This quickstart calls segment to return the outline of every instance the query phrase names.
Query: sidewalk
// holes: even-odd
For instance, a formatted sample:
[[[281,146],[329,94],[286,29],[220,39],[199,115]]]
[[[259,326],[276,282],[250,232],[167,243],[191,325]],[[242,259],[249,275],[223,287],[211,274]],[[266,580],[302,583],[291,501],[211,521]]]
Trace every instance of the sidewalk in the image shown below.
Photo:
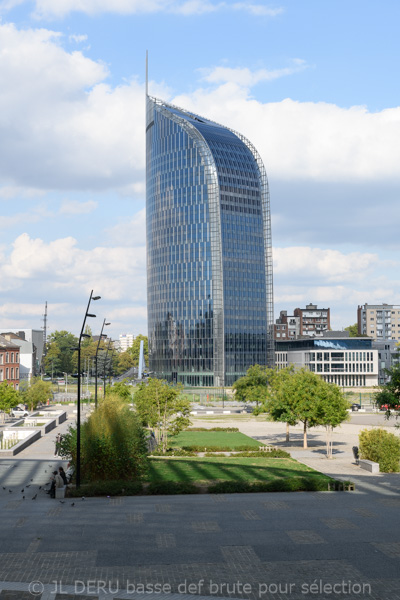
[[[0,600],[102,600],[106,599],[193,600],[201,598],[248,598],[252,600],[299,600],[343,598],[372,598],[382,600],[400,600],[400,492],[398,475],[373,476],[367,472],[357,475],[356,492],[285,493],[91,498],[60,501],[52,500],[38,488],[54,464],[51,442],[46,448],[44,442],[37,456],[47,456],[46,461],[30,456],[0,461]],[[312,431],[309,436],[310,448],[304,451],[301,447],[301,431],[293,428],[291,446],[287,446],[303,462],[314,461],[322,466],[321,471],[342,469],[345,479],[354,468],[350,451],[357,434],[355,430],[342,428],[335,440],[336,457],[330,462],[321,453],[324,443],[322,432]],[[254,437],[273,438],[278,446],[285,447],[284,425],[246,422],[241,429]]]

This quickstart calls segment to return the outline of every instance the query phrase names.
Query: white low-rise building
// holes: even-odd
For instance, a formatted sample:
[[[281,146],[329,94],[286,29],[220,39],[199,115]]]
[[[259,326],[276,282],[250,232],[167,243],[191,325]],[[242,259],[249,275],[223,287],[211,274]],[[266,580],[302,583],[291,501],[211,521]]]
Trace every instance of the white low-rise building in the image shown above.
[[[362,337],[358,338],[349,337],[347,332],[326,332],[323,338],[302,338],[283,342],[277,341],[275,357],[277,367],[282,368],[293,365],[297,368],[305,367],[311,371],[320,375],[325,381],[336,384],[342,387],[372,387],[378,385],[378,350],[373,348],[371,338]]]

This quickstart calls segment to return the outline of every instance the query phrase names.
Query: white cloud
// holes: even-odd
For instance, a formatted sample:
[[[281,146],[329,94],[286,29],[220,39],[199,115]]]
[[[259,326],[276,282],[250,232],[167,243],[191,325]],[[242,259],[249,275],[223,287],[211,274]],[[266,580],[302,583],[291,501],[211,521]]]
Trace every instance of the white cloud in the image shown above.
[[[235,81],[223,84],[215,89],[199,89],[191,94],[179,95],[172,100],[174,104],[210,118],[244,134],[256,147],[263,159],[270,177],[287,180],[354,181],[376,181],[398,180],[400,175],[398,167],[400,160],[400,107],[390,108],[374,113],[361,106],[343,108],[327,103],[298,102],[290,99],[272,103],[262,103],[250,97],[248,88]]]
[[[71,34],[68,39],[76,43],[81,43],[87,40],[89,36],[80,34],[82,35]]]
[[[89,15],[93,15],[105,13],[127,14],[153,13],[162,12],[180,14],[186,16],[197,15],[222,10],[244,11],[257,17],[262,16],[274,17],[283,12],[283,8],[273,8],[260,4],[254,4],[246,2],[234,3],[224,1],[220,2],[213,2],[206,0],[35,0],[35,8],[34,15],[38,18],[62,18],[72,12],[82,12]],[[28,0],[3,0],[0,5],[3,10],[8,10]]]
[[[284,8],[271,8],[267,6],[259,4],[253,4],[241,2],[233,4],[233,8],[236,10],[246,11],[255,16],[263,16],[274,17],[284,12]]]
[[[106,230],[111,243],[116,243],[122,246],[146,246],[146,222],[145,209],[142,209],[131,219],[118,224]]]
[[[215,67],[211,69],[202,70],[204,80],[210,83],[220,84],[228,82],[237,84],[244,87],[251,87],[262,81],[270,81],[299,72],[307,68],[306,62],[301,59],[294,59],[291,67],[270,70],[266,69],[260,69],[252,72],[249,68],[243,68]]]
[[[0,177],[6,185],[37,187],[41,189],[101,189],[125,187],[138,178],[143,179],[144,159],[143,131],[144,115],[144,88],[135,81],[113,89],[103,82],[109,73],[104,65],[86,58],[81,52],[67,52],[61,47],[62,34],[44,29],[18,31],[13,25],[0,25],[0,85],[2,92],[0,99]]]
[[[92,212],[97,208],[98,204],[96,201],[90,200],[86,202],[73,201],[69,200],[65,200],[62,204],[60,208],[60,213],[67,215],[88,214]]]
[[[356,281],[363,280],[381,264],[378,255],[370,253],[353,252],[345,254],[337,250],[305,247],[287,247],[285,248],[275,248],[273,252],[274,266],[274,274],[280,276],[302,278],[309,278],[328,281],[333,283],[338,281],[355,283]]]

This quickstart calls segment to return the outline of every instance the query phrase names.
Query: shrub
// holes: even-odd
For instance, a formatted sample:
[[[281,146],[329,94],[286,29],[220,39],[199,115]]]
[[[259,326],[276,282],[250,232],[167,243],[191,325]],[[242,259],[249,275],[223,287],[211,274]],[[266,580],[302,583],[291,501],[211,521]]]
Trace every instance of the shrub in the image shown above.
[[[82,485],[79,489],[73,488],[69,490],[70,496],[75,497],[112,496],[128,496],[141,494],[143,491],[143,487],[141,482],[137,481],[113,480],[108,481],[98,481]]]
[[[271,481],[250,482],[232,481],[219,482],[208,487],[208,493],[249,493],[272,492],[285,492],[308,491],[328,491],[328,482],[331,486],[336,480],[309,476],[299,476],[288,478],[278,478]]]
[[[188,494],[194,494],[199,493],[199,490],[193,483],[185,482],[159,481],[161,482],[153,482],[148,485],[146,489],[146,493],[152,495],[165,495]]]
[[[362,430],[359,435],[359,440],[360,458],[370,460],[379,463],[380,471],[385,472],[400,472],[400,438],[380,428],[368,430]]]
[[[227,432],[239,432],[239,429],[236,427],[218,427],[210,428],[196,427],[192,427],[185,430],[188,431],[194,431],[198,432],[202,431],[206,432],[208,431]]]
[[[165,453],[164,451],[155,449],[155,450],[151,452],[151,456],[164,456],[162,457],[171,456],[181,456],[185,457],[196,456],[196,452],[195,452],[191,450],[187,450],[180,448],[174,448],[168,447]]]
[[[188,446],[183,446],[182,449],[184,450],[198,452],[227,452],[238,451],[236,452],[243,451],[254,451],[254,445],[242,445],[234,447],[230,446],[218,446],[208,445],[207,447],[198,445],[192,445]]]
[[[136,414],[131,411],[128,405],[117,396],[109,394],[81,427],[81,475],[83,481],[122,480],[138,480],[145,474],[148,468],[147,444],[144,430]],[[76,428],[71,427],[68,433],[64,435],[60,444],[60,455],[71,460],[74,466],[76,465]]]

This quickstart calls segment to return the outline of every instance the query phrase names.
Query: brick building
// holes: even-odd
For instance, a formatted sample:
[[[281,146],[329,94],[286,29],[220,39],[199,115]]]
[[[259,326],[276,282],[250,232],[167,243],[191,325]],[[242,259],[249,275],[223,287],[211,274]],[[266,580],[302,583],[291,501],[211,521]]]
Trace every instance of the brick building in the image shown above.
[[[7,340],[7,339],[0,335],[0,383],[6,381],[14,387],[14,389],[19,389],[20,367],[20,351],[19,346]]]

